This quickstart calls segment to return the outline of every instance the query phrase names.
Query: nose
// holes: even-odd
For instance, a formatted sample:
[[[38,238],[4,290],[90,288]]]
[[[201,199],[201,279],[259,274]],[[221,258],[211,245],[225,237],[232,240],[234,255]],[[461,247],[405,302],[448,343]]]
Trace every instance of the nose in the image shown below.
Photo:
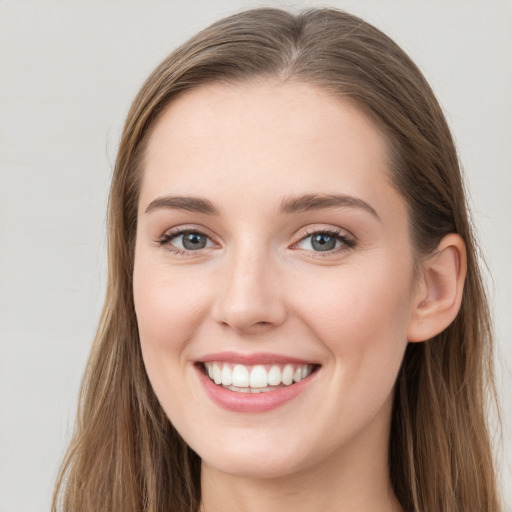
[[[284,291],[281,286],[280,272],[276,264],[266,254],[249,254],[240,252],[225,263],[225,269],[219,277],[219,288],[212,310],[212,314],[215,321],[242,334],[253,334],[263,332],[280,325],[284,322],[287,314],[284,298]]]

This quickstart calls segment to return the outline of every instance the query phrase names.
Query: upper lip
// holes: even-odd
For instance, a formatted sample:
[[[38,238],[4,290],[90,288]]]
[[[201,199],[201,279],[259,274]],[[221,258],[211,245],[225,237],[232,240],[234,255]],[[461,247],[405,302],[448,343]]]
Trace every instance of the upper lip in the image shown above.
[[[208,354],[199,358],[196,362],[201,363],[217,361],[227,362],[246,365],[269,364],[319,364],[313,361],[295,357],[279,354],[264,352],[247,354],[228,351],[214,353]]]

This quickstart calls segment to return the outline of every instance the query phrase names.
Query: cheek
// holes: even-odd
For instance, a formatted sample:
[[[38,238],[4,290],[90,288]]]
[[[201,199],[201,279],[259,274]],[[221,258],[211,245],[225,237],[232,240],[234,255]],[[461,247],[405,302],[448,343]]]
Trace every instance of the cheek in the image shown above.
[[[199,276],[193,279],[188,275],[178,272],[170,273],[165,267],[160,264],[142,260],[136,261],[134,272],[134,301],[142,347],[149,346],[163,350],[179,350],[192,333],[202,317],[208,300],[205,287],[200,285],[201,281]]]
[[[316,337],[321,340],[330,351],[335,364],[335,371],[339,373],[342,380],[354,384],[382,385],[384,379],[390,387],[397,374],[407,342],[407,333],[411,308],[412,274],[402,267],[388,263],[379,268],[376,264],[370,268],[360,268],[340,269],[339,275],[311,281],[302,295],[304,299],[300,304],[296,303],[296,308],[300,308],[299,314],[314,331]],[[301,296],[296,290],[295,296]]]
[[[176,272],[170,273],[168,268],[160,263],[152,261],[145,261],[139,258],[134,267],[134,301],[142,353],[145,367],[154,391],[167,414],[173,411],[184,411],[190,401],[190,388],[184,380],[189,361],[187,357],[187,348],[197,326],[204,317],[205,305],[208,299],[204,295],[204,287],[199,286],[195,281]],[[180,390],[179,392],[169,393],[169,389]]]
[[[374,270],[370,272],[352,272],[335,281],[318,282],[314,290],[310,290],[308,300],[303,303],[302,317],[306,318],[315,335],[330,352],[332,364],[326,365],[325,370],[328,374],[325,395],[333,397],[331,406],[325,405],[324,413],[329,419],[332,429],[341,433],[343,438],[349,438],[377,417],[384,418],[384,424],[389,416],[394,387],[407,343],[407,328],[409,316],[410,296],[409,282],[397,274],[393,276]]]
[[[170,273],[168,268],[160,263],[141,257],[135,262],[133,284],[134,301],[141,347],[145,368],[153,389],[161,405],[173,422],[179,425],[193,400],[185,378],[188,361],[187,357],[187,347],[201,318],[203,318],[206,298],[201,296],[202,287],[176,272]]]

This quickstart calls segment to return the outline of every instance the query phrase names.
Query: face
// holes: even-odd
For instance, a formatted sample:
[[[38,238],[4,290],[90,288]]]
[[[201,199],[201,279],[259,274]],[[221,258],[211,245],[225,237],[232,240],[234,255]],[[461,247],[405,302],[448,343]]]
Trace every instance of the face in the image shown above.
[[[232,475],[280,477],[316,466],[386,453],[393,388],[405,348],[415,301],[415,287],[406,203],[390,183],[385,142],[375,127],[359,110],[312,86],[298,83],[261,83],[248,86],[210,85],[188,92],[172,103],[160,118],[148,144],[141,185],[134,269],[134,298],[144,361],[152,386],[170,421],[207,466]]]

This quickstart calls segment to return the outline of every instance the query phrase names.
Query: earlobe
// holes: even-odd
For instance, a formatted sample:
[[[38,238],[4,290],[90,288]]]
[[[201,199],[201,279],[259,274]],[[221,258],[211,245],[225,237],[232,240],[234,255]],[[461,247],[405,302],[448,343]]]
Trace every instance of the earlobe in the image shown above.
[[[423,263],[420,272],[420,283],[416,297],[408,333],[408,341],[413,342],[425,341],[437,335],[450,325],[455,318],[460,308],[467,267],[465,243],[460,235],[451,233],[442,239],[434,254]]]

